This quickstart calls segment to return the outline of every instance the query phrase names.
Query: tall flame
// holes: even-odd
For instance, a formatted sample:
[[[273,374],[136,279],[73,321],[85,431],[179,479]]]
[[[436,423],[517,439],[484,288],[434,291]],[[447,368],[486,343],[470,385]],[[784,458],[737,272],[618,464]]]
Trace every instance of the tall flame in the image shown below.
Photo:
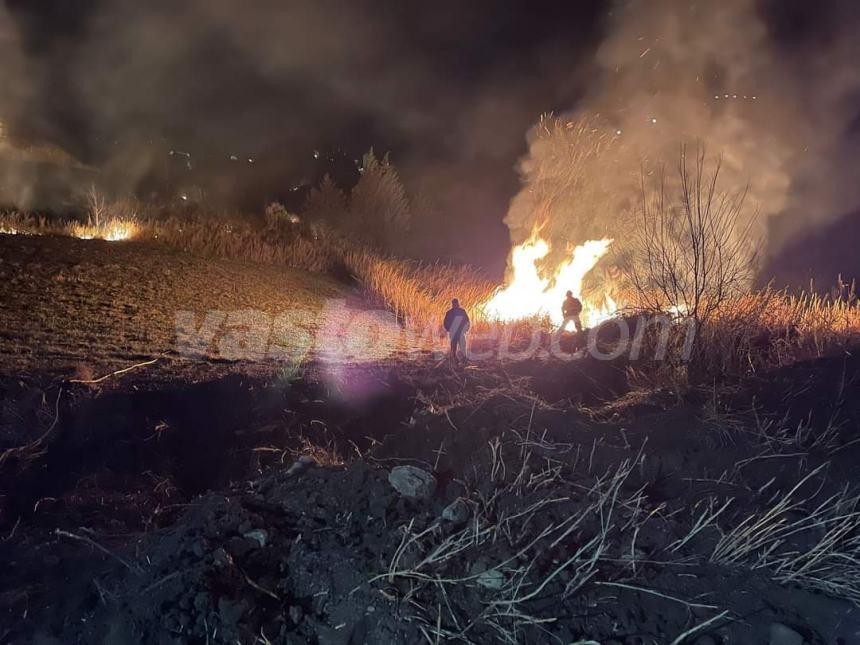
[[[568,290],[583,302],[582,322],[587,327],[593,326],[612,316],[618,308],[608,293],[603,296],[603,302],[591,302],[582,296],[582,285],[585,277],[608,251],[613,239],[590,240],[576,247],[568,260],[564,261],[549,275],[542,275],[537,263],[550,252],[550,244],[539,236],[537,228],[527,241],[513,248],[511,255],[512,275],[508,285],[499,289],[483,306],[484,313],[490,318],[507,322],[537,316],[548,316],[554,325],[560,325],[563,321],[561,306]]]

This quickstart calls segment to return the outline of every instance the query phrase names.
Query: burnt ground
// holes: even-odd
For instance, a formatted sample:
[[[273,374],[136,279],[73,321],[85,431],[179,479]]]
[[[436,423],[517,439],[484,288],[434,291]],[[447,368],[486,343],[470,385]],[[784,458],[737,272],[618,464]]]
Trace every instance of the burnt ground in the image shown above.
[[[860,355],[830,357],[679,397],[667,391],[636,389],[627,383],[625,365],[591,361],[486,362],[454,369],[422,354],[363,364],[333,364],[314,357],[288,374],[266,361],[182,360],[171,355],[167,334],[157,363],[92,384],[72,383],[76,361],[91,360],[97,375],[155,353],[142,351],[94,362],[90,355],[56,352],[48,363],[19,363],[14,352],[2,377],[2,434],[0,482],[0,643],[605,643],[860,643],[860,529],[855,488],[860,435]],[[421,470],[428,485],[410,497],[391,484],[407,465]]]

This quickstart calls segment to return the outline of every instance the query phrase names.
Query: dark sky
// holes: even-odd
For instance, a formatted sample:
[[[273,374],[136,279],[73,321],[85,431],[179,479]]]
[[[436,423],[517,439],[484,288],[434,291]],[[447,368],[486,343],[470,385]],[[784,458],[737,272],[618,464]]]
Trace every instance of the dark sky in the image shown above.
[[[187,181],[206,185],[216,197],[239,206],[256,206],[319,173],[312,151],[340,147],[353,159],[372,146],[379,152],[388,151],[411,191],[431,198],[439,210],[439,221],[423,227],[433,254],[448,255],[500,271],[510,244],[503,218],[519,186],[516,163],[527,152],[526,133],[544,111],[573,111],[597,93],[614,97],[605,89],[607,68],[598,69],[599,49],[639,52],[636,30],[617,16],[624,11],[659,31],[679,7],[695,6],[696,2],[576,0],[437,0],[433,2],[352,0],[5,0],[0,5],[0,115],[14,135],[58,144],[86,163],[99,167],[119,189],[149,189],[164,173],[166,155],[171,148],[191,153],[195,172]],[[812,3],[801,0],[726,0],[761,17],[776,61],[771,66],[796,85],[795,68],[811,67],[800,80],[818,78],[829,63],[814,63],[821,53],[846,58],[846,52],[829,50],[846,21],[859,13],[853,0]],[[696,29],[709,27],[694,24],[685,47],[695,48]],[[826,122],[832,106],[813,112]],[[672,84],[672,75],[656,80]]]

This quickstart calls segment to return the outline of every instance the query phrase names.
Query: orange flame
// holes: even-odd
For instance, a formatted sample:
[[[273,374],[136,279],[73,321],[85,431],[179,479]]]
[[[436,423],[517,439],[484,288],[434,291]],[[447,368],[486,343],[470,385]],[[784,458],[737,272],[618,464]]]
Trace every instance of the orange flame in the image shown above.
[[[72,235],[80,239],[100,239],[108,241],[119,241],[128,240],[134,237],[138,231],[138,227],[135,221],[114,219],[100,225],[80,224],[74,224],[71,229]]]
[[[539,235],[540,231],[537,227],[528,240],[512,249],[511,255],[512,277],[507,285],[499,288],[483,306],[483,311],[488,318],[507,322],[532,317],[548,317],[555,326],[560,325],[563,321],[561,306],[568,290],[583,302],[582,322],[585,327],[592,327],[613,316],[619,307],[607,292],[603,296],[602,301],[592,302],[582,296],[582,284],[585,277],[608,251],[613,239],[588,240],[574,249],[569,260],[563,262],[548,276],[542,275],[537,265],[550,251],[550,244]]]

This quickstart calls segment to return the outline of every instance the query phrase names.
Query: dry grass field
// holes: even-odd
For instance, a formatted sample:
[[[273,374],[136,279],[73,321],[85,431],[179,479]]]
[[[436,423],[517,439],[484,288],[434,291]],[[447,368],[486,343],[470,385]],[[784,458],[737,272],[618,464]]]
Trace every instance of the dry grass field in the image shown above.
[[[7,375],[37,372],[66,377],[100,373],[159,358],[159,368],[195,370],[239,360],[278,360],[265,351],[273,342],[282,353],[326,350],[316,344],[319,332],[324,331],[335,346],[351,329],[350,318],[370,308],[355,289],[322,274],[270,264],[192,255],[157,243],[141,241],[111,242],[52,236],[0,235],[0,370]],[[182,338],[177,338],[177,315],[202,331],[213,334],[214,347],[206,342],[191,362],[183,354]],[[242,327],[244,323],[250,324],[249,339],[237,338],[230,352],[218,352],[218,342],[226,326]],[[391,326],[392,342],[397,342],[398,331],[393,321],[383,324]],[[194,327],[184,324],[193,341]]]

